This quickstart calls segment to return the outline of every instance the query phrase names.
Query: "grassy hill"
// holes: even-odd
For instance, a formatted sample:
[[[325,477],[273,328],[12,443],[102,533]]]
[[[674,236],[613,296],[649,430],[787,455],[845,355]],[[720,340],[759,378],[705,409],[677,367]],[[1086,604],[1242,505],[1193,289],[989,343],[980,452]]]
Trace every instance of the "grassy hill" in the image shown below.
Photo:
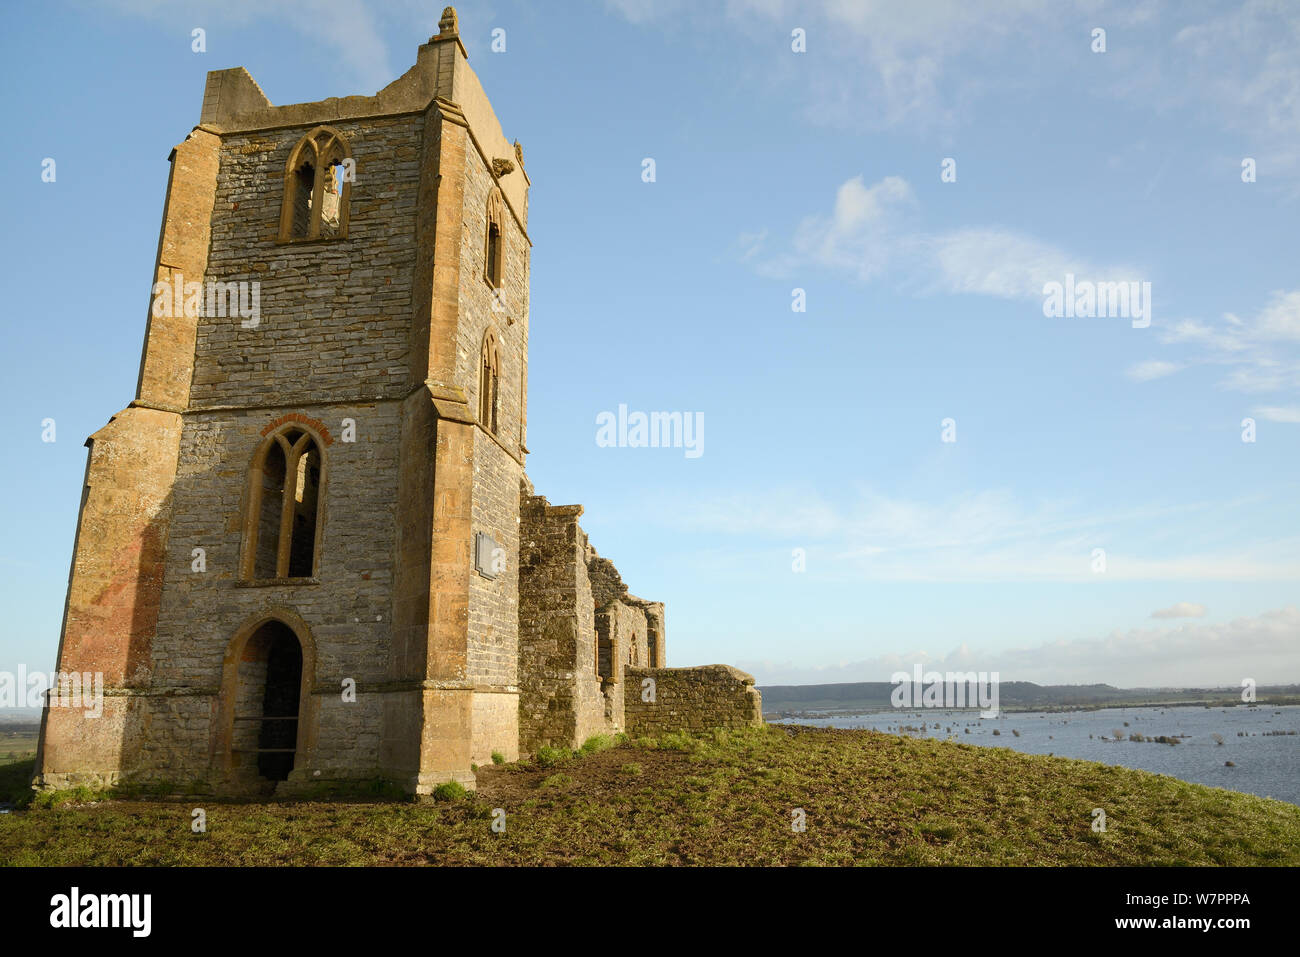
[[[192,796],[176,802],[117,800],[55,806],[0,816],[0,861],[20,865],[87,864],[225,865],[446,864],[993,864],[1141,864],[1300,865],[1300,807],[1142,772],[1087,762],[866,731],[769,726],[748,731],[619,743],[595,739],[580,753],[544,751],[534,763],[480,768],[478,793],[429,803],[365,799],[229,804]],[[0,787],[20,785],[31,765],[10,765],[0,773]],[[193,807],[207,809],[207,833],[190,833]],[[506,809],[506,833],[492,832],[493,807]],[[1107,833],[1091,831],[1094,807],[1106,811]],[[806,832],[791,829],[796,807],[806,814]]]
[[[22,724],[0,725],[0,763],[10,763],[32,759],[36,751],[39,735],[39,723],[34,724]]]

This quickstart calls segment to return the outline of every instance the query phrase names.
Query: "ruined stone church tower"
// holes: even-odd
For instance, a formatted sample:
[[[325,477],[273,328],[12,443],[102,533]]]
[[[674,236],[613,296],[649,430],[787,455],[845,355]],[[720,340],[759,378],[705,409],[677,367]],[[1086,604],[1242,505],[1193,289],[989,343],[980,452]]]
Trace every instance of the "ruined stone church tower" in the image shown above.
[[[231,791],[383,776],[418,794],[451,779],[473,786],[472,766],[609,731],[754,723],[760,719],[753,679],[730,668],[666,669],[663,605],[631,597],[612,564],[595,553],[578,524],[581,506],[550,506],[524,476],[529,328],[529,187],[521,146],[507,139],[466,57],[451,7],[411,70],[377,94],[275,107],[242,67],[209,73],[199,124],[173,152],[136,399],[92,437],[59,654],[59,671],[103,673],[103,717],[46,707],[36,786],[139,780],[200,781]]]

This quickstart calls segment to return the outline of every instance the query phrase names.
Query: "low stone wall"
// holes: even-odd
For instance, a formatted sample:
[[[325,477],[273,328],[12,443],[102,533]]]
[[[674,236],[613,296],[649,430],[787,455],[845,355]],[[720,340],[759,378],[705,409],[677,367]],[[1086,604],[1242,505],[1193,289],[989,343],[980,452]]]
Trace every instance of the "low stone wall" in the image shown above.
[[[753,676],[727,665],[707,665],[691,668],[626,668],[624,672],[624,710],[625,730],[629,735],[654,737],[668,732],[748,727],[762,725],[761,697]],[[653,680],[653,701],[643,701],[646,678]]]

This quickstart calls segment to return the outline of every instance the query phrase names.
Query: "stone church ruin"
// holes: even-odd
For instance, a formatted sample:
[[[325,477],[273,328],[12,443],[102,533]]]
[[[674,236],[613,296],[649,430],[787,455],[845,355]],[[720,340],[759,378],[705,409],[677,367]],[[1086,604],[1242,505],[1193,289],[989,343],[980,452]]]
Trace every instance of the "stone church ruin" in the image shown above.
[[[62,707],[45,708],[34,785],[49,788],[134,781],[204,782],[224,793],[293,793],[316,783],[386,778],[417,794],[450,780],[474,786],[473,766],[530,755],[543,746],[576,747],[594,733],[651,734],[762,723],[753,678],[728,666],[668,669],[664,604],[635,597],[580,527],[581,505],[550,505],[525,476],[530,283],[529,180],[520,144],[507,140],[462,46],[450,7],[411,69],[377,94],[274,107],[243,67],[208,73],[199,124],[173,151],[136,398],[87,441],[89,453],[59,653],[59,671],[103,674],[103,716]]]

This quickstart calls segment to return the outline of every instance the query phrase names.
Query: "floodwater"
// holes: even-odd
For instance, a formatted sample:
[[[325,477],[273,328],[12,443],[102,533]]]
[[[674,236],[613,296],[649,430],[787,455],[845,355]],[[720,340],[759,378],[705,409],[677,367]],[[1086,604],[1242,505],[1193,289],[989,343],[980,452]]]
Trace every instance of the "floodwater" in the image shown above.
[[[1026,753],[1070,757],[1169,775],[1183,780],[1273,798],[1300,805],[1300,706],[1240,706],[1231,708],[1179,707],[1119,708],[1058,713],[1030,712],[1003,713],[994,719],[980,718],[978,711],[917,710],[781,719],[790,723],[839,728],[859,728],[958,741],[982,746],[1003,747]],[[1177,745],[1131,740],[1133,732],[1147,738],[1159,736],[1180,738]]]

